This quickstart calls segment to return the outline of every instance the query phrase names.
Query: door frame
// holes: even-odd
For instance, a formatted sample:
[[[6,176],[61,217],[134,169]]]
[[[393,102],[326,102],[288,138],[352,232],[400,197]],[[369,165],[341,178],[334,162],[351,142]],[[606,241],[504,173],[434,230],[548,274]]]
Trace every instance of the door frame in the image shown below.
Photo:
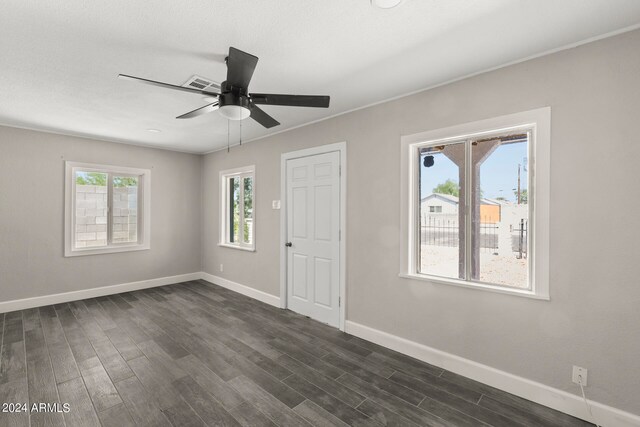
[[[280,308],[287,308],[287,254],[285,244],[287,240],[287,213],[286,162],[293,159],[335,152],[340,152],[340,219],[339,264],[339,292],[340,296],[339,315],[339,327],[340,331],[345,331],[345,318],[347,301],[346,296],[346,209],[347,173],[347,158],[346,141],[343,141],[285,153],[281,153],[281,192],[280,221]]]

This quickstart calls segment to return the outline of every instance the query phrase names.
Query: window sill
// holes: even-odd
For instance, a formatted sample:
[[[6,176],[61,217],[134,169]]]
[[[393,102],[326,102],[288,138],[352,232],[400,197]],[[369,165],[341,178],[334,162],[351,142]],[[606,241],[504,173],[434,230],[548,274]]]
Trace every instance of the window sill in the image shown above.
[[[224,243],[218,243],[219,248],[220,247],[223,247],[240,250],[250,252],[254,252],[256,251],[255,247],[246,247],[235,245],[228,244]]]
[[[534,291],[514,288],[513,289],[497,286],[479,283],[472,283],[461,280],[452,279],[421,274],[400,273],[399,277],[407,279],[417,280],[440,284],[451,285],[470,289],[486,291],[540,300],[550,301],[550,296],[539,293],[537,295]]]
[[[104,254],[126,252],[148,250],[151,248],[148,244],[144,244],[140,245],[136,244],[137,245],[131,245],[113,246],[105,248],[83,249],[66,250],[64,257],[70,257],[83,256]]]

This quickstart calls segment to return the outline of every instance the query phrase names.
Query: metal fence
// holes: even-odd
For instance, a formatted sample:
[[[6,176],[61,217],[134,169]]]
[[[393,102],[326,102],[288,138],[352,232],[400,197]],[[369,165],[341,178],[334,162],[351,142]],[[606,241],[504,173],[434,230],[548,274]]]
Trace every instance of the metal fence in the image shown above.
[[[421,215],[421,243],[424,244],[437,246],[458,247],[459,241],[459,226],[457,220],[441,219],[428,215]],[[499,226],[495,223],[487,222],[480,222],[480,249],[495,250],[498,248],[498,230]]]
[[[421,215],[421,244],[437,246],[458,247],[459,243],[459,224],[457,220],[449,219],[442,219],[429,215]],[[488,220],[480,222],[480,249],[489,252],[495,252],[498,248],[499,237],[498,236],[500,224]],[[527,241],[528,221],[521,218],[518,228],[511,226],[510,229],[512,251],[517,253],[518,258],[527,258]]]

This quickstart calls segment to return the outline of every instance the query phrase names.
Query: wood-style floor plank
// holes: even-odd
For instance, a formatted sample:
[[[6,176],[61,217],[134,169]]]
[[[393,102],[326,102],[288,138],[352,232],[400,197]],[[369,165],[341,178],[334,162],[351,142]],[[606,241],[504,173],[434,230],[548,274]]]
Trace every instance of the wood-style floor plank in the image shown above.
[[[12,403],[27,404],[26,412],[16,412],[0,413],[0,425],[20,427],[24,426],[27,427],[29,426],[30,415],[28,403],[29,403],[28,388],[26,377],[0,384],[0,403]]]
[[[243,427],[277,427],[277,425],[253,406],[247,402],[245,402],[234,409],[230,412]]]
[[[123,402],[122,401],[116,389],[103,366],[97,366],[82,372],[82,375],[90,397],[97,411],[101,412],[106,410]]]
[[[174,381],[174,386],[180,393],[183,398],[198,415],[203,420],[209,425],[222,426],[240,426],[239,422],[210,394],[204,389],[194,380],[190,377],[185,377]]]
[[[14,312],[5,314],[3,333],[2,347],[0,350],[0,384],[11,382],[18,380],[26,380],[26,365],[23,324],[22,316],[22,312]]]
[[[543,426],[583,427],[590,424],[342,332],[289,311],[282,310],[200,280],[8,313],[0,316],[0,402],[69,403],[72,411],[0,414],[0,426],[159,426],[355,426],[489,426],[500,427]]]
[[[53,367],[51,363],[39,317],[38,309],[25,310],[26,315],[24,325],[25,346],[27,367],[27,376],[29,403],[31,407],[35,404],[39,410],[30,412],[30,426],[65,426],[63,413],[48,408],[42,409],[41,405],[56,404],[60,405]]]
[[[128,410],[125,405],[121,403],[103,411],[99,413],[99,417],[102,425],[102,427],[128,427],[136,425]]]
[[[70,403],[70,410],[64,416],[67,427],[83,427],[100,426],[100,423],[83,381],[81,378],[75,378],[57,385],[61,403]]]
[[[316,404],[309,400],[306,400],[294,408],[294,411],[312,425],[318,427],[344,427],[349,425],[322,408]]]
[[[245,402],[244,398],[226,382],[219,377],[197,358],[192,355],[177,360],[178,365],[186,372],[203,388],[213,395],[228,410],[232,409]]]
[[[365,421],[368,417],[364,414],[348,405],[337,398],[310,383],[303,378],[293,374],[291,377],[287,378],[284,382],[302,395],[307,399],[315,403],[348,424],[353,424],[359,422]]]
[[[249,401],[261,412],[266,415],[279,426],[283,427],[310,426],[307,422],[290,408],[277,399],[272,395],[244,376],[240,376],[230,381],[230,384],[243,396]]]
[[[80,376],[76,362],[65,336],[60,322],[51,306],[51,311],[40,308],[40,316],[44,334],[57,383],[63,383]]]
[[[131,415],[134,422],[139,425],[145,425],[161,427],[171,425],[152,395],[142,384],[137,377],[134,376],[115,383],[116,389],[123,400]]]

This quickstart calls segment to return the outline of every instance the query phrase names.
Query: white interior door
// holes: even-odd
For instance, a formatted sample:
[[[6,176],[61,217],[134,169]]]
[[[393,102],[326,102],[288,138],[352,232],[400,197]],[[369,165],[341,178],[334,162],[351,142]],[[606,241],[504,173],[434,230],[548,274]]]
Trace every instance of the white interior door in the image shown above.
[[[286,160],[287,251],[287,304],[289,309],[335,327],[339,327],[340,265],[340,152],[331,152],[310,156]]]

